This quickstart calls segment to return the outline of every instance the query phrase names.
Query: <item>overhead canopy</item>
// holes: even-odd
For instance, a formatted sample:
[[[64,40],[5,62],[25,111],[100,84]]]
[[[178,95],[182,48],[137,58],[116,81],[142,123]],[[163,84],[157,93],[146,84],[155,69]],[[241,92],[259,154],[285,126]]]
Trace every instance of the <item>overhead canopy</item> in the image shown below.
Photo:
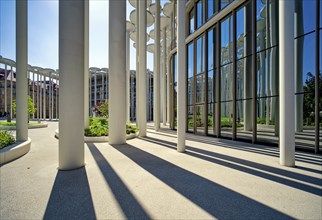
[[[151,12],[147,11],[146,10],[147,16],[146,14],[147,27],[150,27],[154,22],[154,18]],[[130,20],[136,27],[137,25],[137,10],[133,10],[130,14]]]
[[[134,24],[129,21],[126,21],[126,29],[128,32],[132,32],[136,29],[135,28]]]
[[[130,35],[130,39],[135,42],[137,42],[136,35],[136,31],[132,32]],[[147,42],[151,39],[150,38],[149,34],[145,34],[148,36],[146,36],[147,40],[146,38]]]
[[[161,25],[160,23],[160,28],[163,29],[169,25],[171,21],[169,17],[163,16],[161,16],[160,19],[161,23],[160,21]]]
[[[129,0],[130,5],[135,8],[137,8],[137,0]],[[151,4],[151,0],[146,0],[147,2],[147,6],[148,8]]]
[[[172,2],[169,2],[165,3],[163,8],[162,10],[164,15],[168,17],[170,17],[173,11],[173,4]]]

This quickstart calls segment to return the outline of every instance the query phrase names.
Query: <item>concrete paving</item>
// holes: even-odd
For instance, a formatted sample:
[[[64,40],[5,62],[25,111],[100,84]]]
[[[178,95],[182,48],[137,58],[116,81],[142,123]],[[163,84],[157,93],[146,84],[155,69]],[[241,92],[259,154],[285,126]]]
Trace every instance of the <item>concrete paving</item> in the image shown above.
[[[189,134],[187,138],[187,152],[182,154],[175,151],[176,136],[174,131],[163,129],[158,133],[149,128],[147,138],[127,140],[127,144],[112,146],[106,143],[92,144],[85,144],[86,167],[71,171],[58,171],[58,140],[54,138],[54,132],[58,126],[57,122],[50,122],[48,128],[30,129],[29,136],[32,140],[31,151],[26,155],[0,168],[0,219],[157,219],[318,219],[322,219],[322,156],[303,152],[296,152],[296,168],[281,167],[278,162],[278,149],[270,147],[237,142]]]

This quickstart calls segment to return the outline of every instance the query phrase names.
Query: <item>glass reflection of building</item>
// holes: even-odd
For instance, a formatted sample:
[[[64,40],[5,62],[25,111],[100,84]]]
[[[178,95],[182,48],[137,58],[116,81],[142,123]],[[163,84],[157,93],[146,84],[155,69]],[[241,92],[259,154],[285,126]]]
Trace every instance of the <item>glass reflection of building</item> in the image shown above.
[[[187,91],[187,131],[200,134],[259,143],[271,144],[276,145],[279,139],[279,91],[284,88],[279,88],[279,21],[278,14],[279,0],[273,0],[266,1],[260,0],[233,1],[228,0],[201,0],[197,1],[189,1],[186,6],[187,16]],[[294,131],[296,140],[296,147],[302,148],[321,149],[322,87],[321,67],[322,61],[321,57],[322,5],[318,0],[296,0],[295,5],[295,33],[294,40],[296,53],[289,56],[295,56],[295,110],[296,114]],[[173,78],[177,73],[173,70]],[[171,95],[176,97],[176,91]]]

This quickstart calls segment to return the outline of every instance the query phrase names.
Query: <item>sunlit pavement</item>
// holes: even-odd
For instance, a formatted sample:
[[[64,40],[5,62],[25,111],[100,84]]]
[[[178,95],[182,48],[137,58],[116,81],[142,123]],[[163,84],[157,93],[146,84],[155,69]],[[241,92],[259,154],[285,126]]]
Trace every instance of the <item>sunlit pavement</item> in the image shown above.
[[[0,219],[119,219],[130,218],[142,219],[146,218],[161,219],[208,219],[212,218],[229,219],[322,219],[322,156],[303,152],[296,152],[296,168],[279,166],[278,148],[269,147],[188,134],[187,137],[187,153],[176,153],[176,132],[163,128],[160,132],[156,132],[148,125],[148,138],[127,140],[127,144],[112,146],[106,143],[85,145],[86,167],[72,171],[58,171],[58,140],[54,138],[54,132],[58,126],[58,122],[49,122],[49,128],[29,129],[29,136],[32,140],[31,151],[26,155],[0,168],[1,185],[0,192]]]

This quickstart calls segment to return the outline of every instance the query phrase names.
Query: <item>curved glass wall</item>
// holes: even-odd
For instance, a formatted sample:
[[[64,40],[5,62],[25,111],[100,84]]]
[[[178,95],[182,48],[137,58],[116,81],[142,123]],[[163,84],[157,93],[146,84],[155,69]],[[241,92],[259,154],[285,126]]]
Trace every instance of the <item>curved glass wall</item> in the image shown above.
[[[279,21],[278,14],[278,0],[265,1],[259,0],[248,0],[233,10],[223,18],[188,44],[188,89],[188,130],[195,133],[200,133],[233,139],[243,140],[261,143],[277,145],[279,140],[279,89],[279,66],[278,25]],[[295,27],[294,41],[295,49],[295,116],[295,127],[296,147],[315,149],[321,148],[322,106],[322,78],[321,74],[322,64],[322,15],[322,3],[317,0],[297,0],[295,4],[295,13],[294,17]],[[221,9],[231,1],[212,1],[204,0],[206,13],[203,13],[207,21],[216,11],[216,7]],[[202,7],[200,1],[196,1],[195,7]],[[199,17],[202,10],[196,10]],[[256,29],[252,28],[256,23]],[[198,18],[201,22],[204,19]]]

